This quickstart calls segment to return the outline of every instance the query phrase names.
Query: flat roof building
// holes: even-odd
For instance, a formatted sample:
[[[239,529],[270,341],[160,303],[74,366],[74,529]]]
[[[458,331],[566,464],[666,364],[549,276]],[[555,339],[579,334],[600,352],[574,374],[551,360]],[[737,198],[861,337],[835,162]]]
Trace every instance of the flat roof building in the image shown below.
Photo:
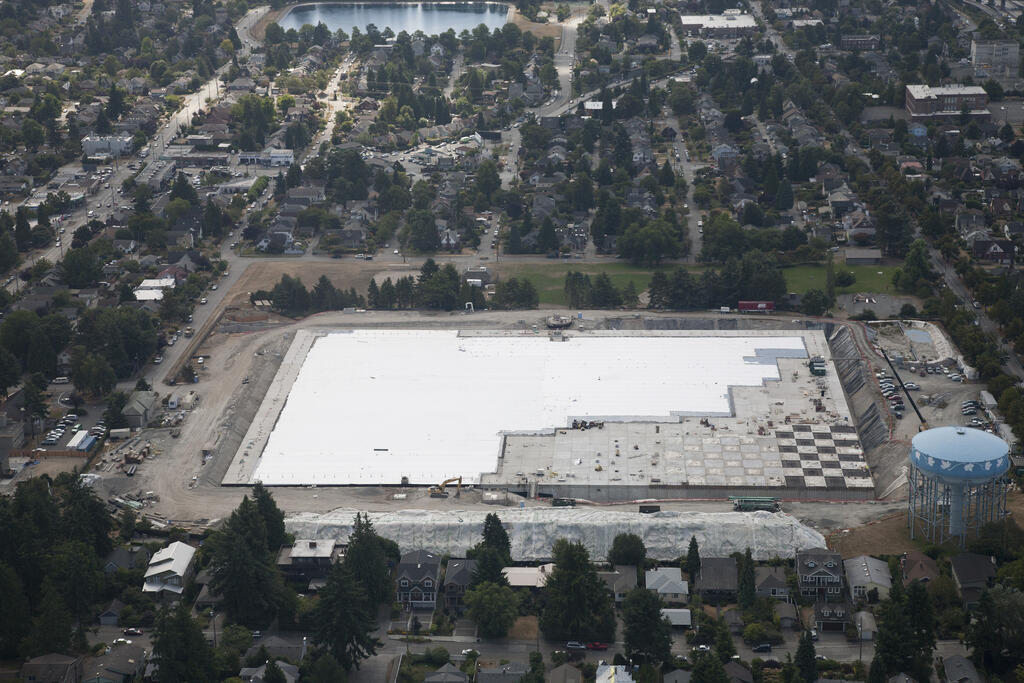
[[[694,32],[705,37],[732,38],[748,35],[755,32],[758,28],[755,18],[749,14],[741,14],[734,11],[727,11],[726,13],[715,15],[706,14],[694,15],[680,15],[683,31]]]
[[[1020,54],[1018,40],[981,40],[974,38],[971,43],[971,63],[975,70],[991,75],[1016,75],[1019,67]]]
[[[991,114],[988,108],[988,94],[981,86],[956,85],[936,86],[918,85],[906,85],[906,110],[915,119],[961,116],[965,108],[971,117],[987,117]]]

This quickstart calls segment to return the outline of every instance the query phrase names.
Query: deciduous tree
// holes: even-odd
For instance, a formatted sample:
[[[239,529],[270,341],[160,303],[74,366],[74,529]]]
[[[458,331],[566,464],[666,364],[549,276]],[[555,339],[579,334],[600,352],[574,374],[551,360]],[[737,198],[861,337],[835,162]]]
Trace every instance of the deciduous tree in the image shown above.
[[[629,658],[643,657],[644,662],[656,665],[666,661],[671,657],[671,623],[661,614],[662,602],[656,592],[642,588],[635,588],[626,596],[622,614],[624,629],[625,652]]]
[[[480,635],[485,638],[500,638],[505,637],[518,616],[519,597],[512,588],[506,585],[484,582],[466,592],[465,601],[470,615],[479,628]]]

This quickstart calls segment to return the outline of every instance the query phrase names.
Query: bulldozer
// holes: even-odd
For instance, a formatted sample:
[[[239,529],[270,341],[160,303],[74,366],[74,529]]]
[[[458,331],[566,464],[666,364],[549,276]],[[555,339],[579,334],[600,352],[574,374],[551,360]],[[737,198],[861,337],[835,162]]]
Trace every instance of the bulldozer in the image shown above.
[[[432,498],[449,498],[449,493],[447,489],[447,485],[452,483],[456,484],[456,498],[460,497],[461,493],[462,476],[449,478],[437,486],[428,488],[429,493]]]

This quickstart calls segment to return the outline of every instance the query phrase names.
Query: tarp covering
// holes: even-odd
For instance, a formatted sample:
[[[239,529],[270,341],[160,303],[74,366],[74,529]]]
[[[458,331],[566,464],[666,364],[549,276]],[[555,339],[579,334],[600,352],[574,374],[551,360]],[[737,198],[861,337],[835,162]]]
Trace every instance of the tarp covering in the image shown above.
[[[633,532],[643,539],[649,558],[669,561],[686,554],[690,536],[696,536],[703,557],[721,557],[750,548],[755,559],[792,558],[797,550],[825,546],[824,536],[789,515],[765,512],[737,513],[711,513],[666,511],[652,514],[623,511],[559,508],[495,509],[509,533],[514,561],[550,560],[553,543],[559,538],[583,541],[595,561],[606,559],[616,534]],[[403,552],[421,549],[462,558],[468,549],[480,542],[486,510],[458,511],[410,510],[370,512],[369,516],[378,534],[395,541]],[[334,539],[345,543],[351,532],[356,510],[339,509],[325,514],[304,513],[286,519],[286,529],[300,539]]]

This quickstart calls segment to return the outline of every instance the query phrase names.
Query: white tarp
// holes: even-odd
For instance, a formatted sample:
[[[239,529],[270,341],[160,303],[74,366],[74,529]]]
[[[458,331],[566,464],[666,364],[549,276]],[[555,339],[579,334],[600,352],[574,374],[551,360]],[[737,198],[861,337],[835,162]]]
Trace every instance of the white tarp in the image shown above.
[[[461,475],[465,484],[478,482],[480,473],[495,471],[503,432],[533,432],[568,426],[573,419],[669,419],[672,414],[730,415],[729,387],[757,386],[780,377],[774,354],[805,354],[804,340],[799,336],[688,336],[586,335],[553,342],[547,336],[526,334],[460,335],[458,331],[390,330],[356,330],[317,338],[295,379],[251,480],[269,485],[330,484],[384,485],[401,483],[426,484]]]
[[[378,534],[396,541],[402,552],[423,549],[442,555],[461,557],[480,541],[484,518],[490,512],[498,513],[511,539],[513,559],[522,561],[550,560],[552,545],[559,538],[583,541],[595,561],[605,561],[615,535],[622,533],[635,533],[643,539],[649,557],[660,560],[671,560],[686,554],[690,536],[696,536],[703,557],[721,557],[750,548],[755,559],[792,558],[797,550],[825,546],[824,536],[789,515],[765,512],[739,513],[665,512],[646,514],[613,510],[554,508],[513,509],[458,511],[403,510],[392,512],[370,512],[369,516]],[[340,509],[324,514],[305,513],[286,519],[286,529],[300,539],[334,539],[346,543],[351,531],[356,510]]]

